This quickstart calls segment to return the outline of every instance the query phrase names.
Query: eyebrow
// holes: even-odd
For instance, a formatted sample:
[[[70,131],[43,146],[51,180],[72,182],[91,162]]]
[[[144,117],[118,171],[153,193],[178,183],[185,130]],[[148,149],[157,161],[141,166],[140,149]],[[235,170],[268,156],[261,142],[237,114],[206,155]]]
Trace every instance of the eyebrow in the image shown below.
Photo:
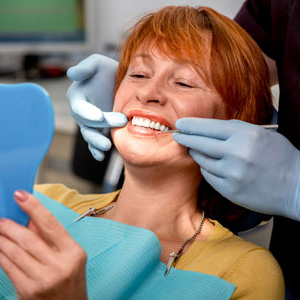
[[[138,53],[134,55],[133,58],[134,59],[139,58],[146,59],[151,61],[152,59],[151,55],[144,53]]]

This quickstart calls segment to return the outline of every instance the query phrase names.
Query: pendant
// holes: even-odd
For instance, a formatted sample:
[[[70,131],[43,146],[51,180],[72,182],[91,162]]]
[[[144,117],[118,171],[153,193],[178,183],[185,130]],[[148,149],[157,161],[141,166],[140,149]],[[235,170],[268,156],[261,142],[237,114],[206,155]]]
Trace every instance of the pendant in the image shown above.
[[[77,222],[86,216],[90,213],[94,211],[96,209],[94,208],[90,208],[74,220],[74,222]]]
[[[167,264],[166,270],[164,275],[166,276],[164,277],[167,277],[170,271],[173,266],[174,262],[179,256],[177,253],[173,252],[169,254],[171,255],[170,256]]]

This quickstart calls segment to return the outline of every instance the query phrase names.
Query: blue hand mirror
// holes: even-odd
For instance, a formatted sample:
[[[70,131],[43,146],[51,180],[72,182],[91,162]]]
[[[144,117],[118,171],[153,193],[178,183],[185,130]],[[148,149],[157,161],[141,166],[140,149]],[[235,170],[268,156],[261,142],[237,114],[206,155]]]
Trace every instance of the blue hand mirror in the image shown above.
[[[0,84],[0,217],[10,218],[23,225],[27,225],[29,218],[19,207],[13,197],[14,190],[20,189],[32,192],[35,178],[38,168],[51,143],[54,130],[54,118],[51,100],[47,92],[38,85],[30,83],[23,83],[19,84]]]

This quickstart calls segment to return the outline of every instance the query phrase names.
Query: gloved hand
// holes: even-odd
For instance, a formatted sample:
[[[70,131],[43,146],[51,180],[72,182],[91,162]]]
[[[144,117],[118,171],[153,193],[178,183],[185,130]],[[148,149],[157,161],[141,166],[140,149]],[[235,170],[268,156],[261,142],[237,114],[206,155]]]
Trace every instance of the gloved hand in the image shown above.
[[[179,143],[190,148],[189,153],[201,167],[201,171],[205,179],[222,195],[237,204],[252,210],[268,214],[280,215],[300,221],[300,201],[299,197],[300,179],[300,152],[282,135],[276,132],[265,129],[259,126],[236,120],[225,120],[190,118],[182,118],[175,123],[181,133],[174,133],[174,139]]]
[[[118,63],[113,59],[97,54],[93,54],[82,61],[77,65],[68,69],[67,76],[74,82],[68,90],[67,95],[72,115],[80,127],[82,135],[88,145],[90,151],[96,160],[104,160],[104,155],[103,151],[109,150],[111,146],[110,140],[98,131],[96,128],[122,127],[126,125],[127,119],[123,113],[112,112],[113,102],[113,95],[115,84],[115,79]]]

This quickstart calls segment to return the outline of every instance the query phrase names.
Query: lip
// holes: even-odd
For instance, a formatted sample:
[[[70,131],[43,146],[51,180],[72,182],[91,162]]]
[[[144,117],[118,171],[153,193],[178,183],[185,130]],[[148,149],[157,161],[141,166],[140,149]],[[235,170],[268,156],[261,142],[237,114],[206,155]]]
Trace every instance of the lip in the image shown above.
[[[155,131],[149,128],[141,127],[138,126],[134,126],[130,123],[128,123],[126,127],[128,131],[132,134],[136,136],[140,136],[153,138],[162,135],[168,135],[168,133],[167,132]]]
[[[134,115],[135,116],[142,117],[150,119],[151,121],[158,122],[162,125],[164,125],[172,129],[174,129],[174,128],[167,120],[162,117],[157,115],[152,112],[143,111],[137,110],[132,110],[127,114],[127,118],[130,122]]]

